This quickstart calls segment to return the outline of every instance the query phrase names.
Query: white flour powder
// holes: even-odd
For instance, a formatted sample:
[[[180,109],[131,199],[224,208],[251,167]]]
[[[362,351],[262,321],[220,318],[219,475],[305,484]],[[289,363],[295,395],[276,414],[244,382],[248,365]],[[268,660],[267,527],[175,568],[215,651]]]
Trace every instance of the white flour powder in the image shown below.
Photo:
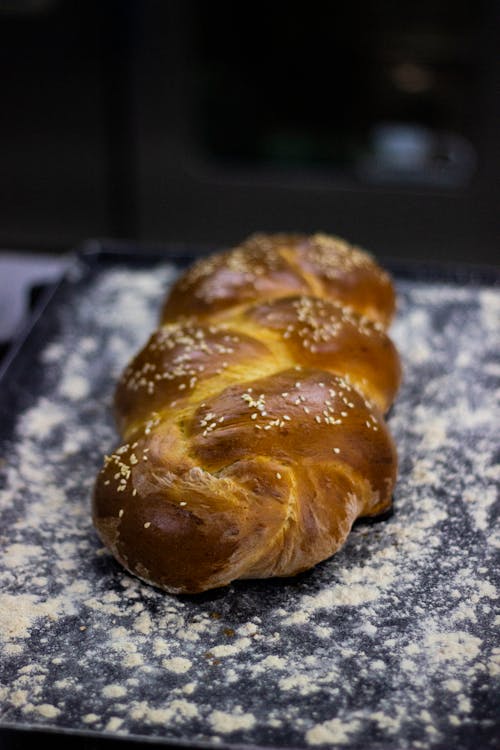
[[[494,562],[500,539],[495,529],[499,472],[496,461],[499,389],[497,364],[499,296],[495,289],[408,282],[399,283],[400,311],[392,332],[403,357],[405,383],[389,420],[401,455],[394,517],[379,525],[355,527],[343,551],[310,573],[291,581],[243,583],[200,597],[171,597],[127,575],[101,547],[91,524],[89,506],[95,473],[116,437],[109,410],[116,376],[153,329],[161,299],[174,271],[165,266],[153,271],[108,270],[72,290],[71,303],[60,303],[57,331],[33,363],[37,388],[19,406],[16,427],[2,444],[0,490],[0,662],[2,722],[11,725],[32,724],[176,740],[288,746],[375,748],[488,747],[494,735],[494,680],[500,676],[499,649],[495,647],[498,574]]]

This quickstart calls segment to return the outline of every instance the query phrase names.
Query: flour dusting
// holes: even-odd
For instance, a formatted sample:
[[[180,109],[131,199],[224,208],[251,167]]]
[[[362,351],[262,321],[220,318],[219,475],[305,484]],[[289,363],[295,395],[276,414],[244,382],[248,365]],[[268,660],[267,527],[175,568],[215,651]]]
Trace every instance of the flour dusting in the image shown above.
[[[198,597],[172,597],[128,575],[101,546],[90,521],[90,501],[94,477],[116,435],[110,410],[117,376],[155,327],[161,301],[177,270],[165,264],[148,270],[119,267],[77,275],[52,309],[53,332],[26,366],[14,396],[17,421],[2,438],[0,469],[0,727],[30,725],[178,742],[278,746],[370,749],[495,747],[495,695],[500,675],[498,596],[498,456],[499,392],[498,344],[499,294],[495,288],[426,282],[398,281],[399,313],[391,331],[403,358],[404,385],[389,418],[401,461],[393,517],[380,524],[355,526],[343,550],[308,573],[291,580],[244,582]]]

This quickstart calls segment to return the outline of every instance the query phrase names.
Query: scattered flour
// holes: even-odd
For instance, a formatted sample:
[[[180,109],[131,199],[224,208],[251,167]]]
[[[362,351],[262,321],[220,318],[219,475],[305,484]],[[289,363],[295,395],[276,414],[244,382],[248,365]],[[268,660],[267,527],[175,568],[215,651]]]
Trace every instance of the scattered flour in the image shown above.
[[[29,634],[33,626],[40,620],[56,621],[62,613],[72,614],[74,610],[71,603],[61,597],[54,597],[45,602],[35,595],[18,593],[20,594],[0,594],[0,642],[7,643],[15,639],[25,639]]]
[[[499,584],[495,555],[499,546],[497,485],[500,475],[495,456],[499,411],[492,382],[500,373],[496,362],[499,296],[493,289],[408,282],[399,283],[400,311],[392,332],[402,354],[405,380],[390,419],[401,459],[394,516],[383,524],[355,527],[342,552],[295,581],[240,583],[199,599],[170,597],[126,574],[101,547],[90,521],[89,504],[95,473],[115,434],[110,411],[115,378],[155,325],[160,300],[175,271],[164,264],[154,271],[115,269],[98,274],[73,292],[74,305],[62,307],[54,340],[48,340],[40,356],[36,395],[19,404],[17,425],[2,446],[0,472],[0,675],[1,723],[64,728],[214,746],[227,738],[239,745],[365,747],[369,738],[372,749],[453,747],[462,750],[461,730],[471,731],[481,749],[491,747],[496,683],[500,677],[500,649],[495,647],[500,621],[494,610]]]
[[[127,692],[125,686],[113,684],[109,684],[104,686],[102,690],[102,695],[106,698],[117,698],[125,696]]]
[[[175,673],[180,674],[185,673],[190,670],[192,666],[192,662],[188,659],[183,657],[175,657],[163,660],[162,665],[168,670]]]
[[[312,745],[341,745],[350,742],[352,736],[360,727],[359,721],[354,721],[346,723],[337,718],[327,721],[316,725],[307,731],[306,736],[306,740]]]
[[[217,710],[215,710],[207,717],[212,727],[217,733],[224,734],[232,733],[239,730],[245,730],[252,729],[257,722],[255,716],[250,713],[229,713]]]

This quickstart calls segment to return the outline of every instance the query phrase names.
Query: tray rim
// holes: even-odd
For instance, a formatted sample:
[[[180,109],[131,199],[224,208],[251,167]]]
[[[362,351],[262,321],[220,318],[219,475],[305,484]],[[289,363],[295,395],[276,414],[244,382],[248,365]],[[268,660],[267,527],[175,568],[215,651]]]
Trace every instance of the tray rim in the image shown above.
[[[102,259],[117,262],[118,258],[138,261],[141,266],[143,258],[150,262],[161,261],[178,262],[182,267],[206,254],[225,247],[214,243],[190,242],[152,242],[146,243],[110,238],[99,238],[86,241],[73,250],[73,255],[92,268]],[[415,280],[455,283],[478,284],[492,286],[500,285],[500,264],[471,263],[462,261],[452,261],[424,260],[412,257],[404,258],[377,254],[374,258],[382,267],[397,278],[411,278]]]
[[[151,736],[143,734],[128,735],[106,730],[87,730],[68,727],[58,727],[54,725],[39,725],[32,723],[21,726],[10,722],[5,724],[0,724],[0,739],[7,738],[11,735],[17,739],[24,735],[29,736],[28,743],[40,739],[35,735],[42,735],[44,740],[56,736],[70,740],[78,740],[87,743],[82,745],[81,750],[104,750],[115,747],[107,743],[117,743],[117,747],[137,746],[152,747],[164,747],[173,750],[277,750],[276,746],[270,745],[257,745],[253,743],[234,743],[223,741],[215,743],[208,740],[194,740],[174,739],[157,736]],[[279,746],[279,750],[303,750],[289,745]],[[90,739],[93,743],[91,748],[88,743]],[[18,750],[19,745],[15,745],[13,750]],[[28,746],[23,744],[23,748]]]

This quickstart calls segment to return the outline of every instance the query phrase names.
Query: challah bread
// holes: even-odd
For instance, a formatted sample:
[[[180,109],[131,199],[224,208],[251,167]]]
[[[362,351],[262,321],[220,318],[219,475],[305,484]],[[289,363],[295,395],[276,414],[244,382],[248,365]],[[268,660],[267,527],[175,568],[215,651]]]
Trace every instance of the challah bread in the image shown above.
[[[326,236],[256,235],[235,249],[201,259],[178,279],[163,307],[161,325],[125,370],[116,389],[115,408],[123,443],[107,457],[96,481],[93,502],[93,521],[102,540],[129,572],[172,593],[195,593],[227,584],[235,579],[294,575],[329,557],[343,545],[356,518],[381,514],[390,507],[397,468],[396,452],[383,418],[394,398],[401,378],[398,354],[384,330],[392,316],[396,300],[390,279],[368,255],[340,240]]]
[[[278,234],[274,235],[254,234],[239,246],[231,250],[200,259],[175,284],[164,305],[162,322],[170,321],[187,314],[213,321],[235,306],[257,300],[267,300],[295,294],[307,294],[335,301],[387,326],[395,310],[395,297],[390,278],[367,253],[338,238],[318,233],[310,237],[293,234]]]

